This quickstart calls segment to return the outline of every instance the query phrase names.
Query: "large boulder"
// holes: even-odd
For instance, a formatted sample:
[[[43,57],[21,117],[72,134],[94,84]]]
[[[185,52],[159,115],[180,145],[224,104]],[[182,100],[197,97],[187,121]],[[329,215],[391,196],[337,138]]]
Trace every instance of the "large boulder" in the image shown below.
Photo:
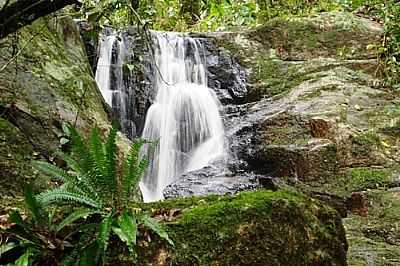
[[[139,261],[141,265],[305,265],[347,265],[346,260],[347,243],[340,217],[336,211],[318,201],[289,190],[279,190],[275,192],[261,190],[253,192],[243,192],[234,196],[220,196],[194,197],[147,204],[141,207],[152,211],[156,218],[164,221],[169,236],[175,243],[174,247],[168,245],[164,242],[160,242],[157,237],[152,234],[142,234],[139,243]],[[117,255],[119,260],[110,262],[110,265],[129,265],[129,259]]]
[[[93,77],[77,27],[72,19],[64,17],[59,19],[47,18],[40,19],[31,25],[20,30],[15,37],[10,36],[1,40],[0,51],[0,139],[0,195],[3,208],[8,200],[14,200],[20,196],[26,184],[34,181],[40,187],[48,187],[48,180],[37,178],[38,174],[31,166],[31,160],[39,159],[51,161],[55,161],[53,154],[56,149],[62,148],[65,141],[62,128],[62,122],[69,122],[76,125],[79,131],[85,135],[96,123],[104,133],[111,126],[104,108],[104,102]]]

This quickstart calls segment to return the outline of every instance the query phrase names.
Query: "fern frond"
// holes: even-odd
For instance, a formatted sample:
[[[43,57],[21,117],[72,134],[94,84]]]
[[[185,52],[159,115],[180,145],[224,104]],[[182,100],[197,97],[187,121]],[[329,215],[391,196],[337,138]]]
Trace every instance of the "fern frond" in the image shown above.
[[[168,234],[165,229],[158,221],[146,214],[143,214],[139,216],[140,220],[143,224],[143,225],[151,230],[155,233],[160,237],[165,240],[171,245],[174,246],[174,245],[173,241],[169,238]]]
[[[74,191],[69,191],[64,187],[59,187],[39,194],[37,197],[38,201],[45,206],[47,206],[53,203],[59,204],[74,203],[80,205],[88,206],[99,210],[103,206],[97,200],[90,197],[81,193],[78,193]]]
[[[107,141],[105,145],[105,177],[107,180],[109,190],[114,194],[117,192],[117,181],[118,183],[117,177],[116,166],[117,150],[116,139],[117,133],[117,129],[114,125],[111,129],[107,139]]]
[[[90,156],[89,151],[86,145],[77,131],[72,125],[68,124],[66,127],[68,131],[69,137],[71,138],[71,142],[72,146],[71,145],[72,153],[75,155],[79,158],[78,162],[81,168],[85,171],[89,170],[90,168]]]
[[[134,249],[136,245],[137,231],[137,222],[135,217],[130,214],[126,211],[125,210],[118,218],[118,227],[113,227],[112,229],[115,234],[120,238],[120,240],[126,243],[130,252],[134,257],[136,254],[134,250]]]
[[[147,160],[144,159],[140,160],[140,151],[143,145],[148,142],[142,139],[137,139],[132,145],[127,159],[124,165],[124,172],[122,180],[123,190],[123,196],[125,201],[128,201],[131,195],[132,190],[136,187],[139,182],[141,177],[148,165]]]
[[[42,211],[41,207],[39,203],[34,196],[31,185],[27,185],[25,189],[24,195],[25,199],[25,203],[27,208],[32,215],[34,219],[34,221],[40,222],[43,217],[42,215]]]
[[[97,127],[94,127],[92,131],[90,139],[90,149],[89,151],[95,165],[99,171],[99,174],[103,175],[103,170],[105,162],[104,158],[105,158],[104,150],[102,140],[101,140],[99,131]]]
[[[69,182],[73,183],[77,181],[75,176],[73,176],[68,173],[64,170],[54,165],[47,162],[41,161],[33,161],[33,166],[37,169],[50,176],[60,181],[65,182],[63,183]]]
[[[65,227],[70,225],[77,220],[83,218],[85,218],[93,214],[100,213],[99,211],[90,209],[78,209],[65,218],[64,220],[60,222],[56,229],[57,233],[59,231]]]
[[[61,151],[57,151],[56,153],[55,151],[55,155],[62,160],[65,161],[69,168],[74,171],[77,175],[81,175],[85,173],[78,161],[71,156]]]
[[[102,251],[103,255],[107,249],[108,245],[108,243],[112,227],[113,215],[113,213],[109,213],[107,216],[106,215],[100,224],[100,226],[99,231],[97,236],[97,240],[99,244],[100,250]]]

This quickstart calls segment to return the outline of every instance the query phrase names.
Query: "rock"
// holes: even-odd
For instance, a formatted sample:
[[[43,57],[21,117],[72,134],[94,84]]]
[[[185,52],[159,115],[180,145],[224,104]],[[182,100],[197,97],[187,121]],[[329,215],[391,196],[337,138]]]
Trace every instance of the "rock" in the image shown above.
[[[347,246],[344,229],[339,215],[335,210],[305,196],[291,191],[279,190],[275,192],[261,190],[253,192],[243,192],[234,196],[222,196],[194,197],[154,203],[143,205],[144,209],[154,210],[157,214],[161,208],[165,214],[170,210],[180,210],[171,222],[165,222],[169,236],[175,242],[175,247],[168,246],[163,242],[158,241],[156,236],[152,234],[142,237],[139,241],[139,259],[141,264],[148,265],[346,265],[346,254]],[[126,265],[112,259],[109,265]]]
[[[353,192],[350,197],[346,200],[347,208],[354,214],[356,214],[364,217],[368,216],[368,210],[369,204],[368,199],[365,193],[361,192]]]
[[[36,189],[48,188],[49,180],[40,176],[31,166],[31,160],[53,160],[53,153],[63,146],[62,141],[63,137],[62,122],[76,123],[78,129],[83,135],[87,135],[92,127],[97,124],[103,134],[110,128],[110,123],[104,108],[105,104],[96,86],[79,32],[73,20],[66,17],[56,19],[50,18],[43,18],[20,30],[18,40],[11,37],[2,40],[0,51],[0,65],[4,67],[0,72],[0,136],[1,140],[0,149],[0,194],[2,199],[10,195],[15,200],[21,197],[24,187],[28,183],[33,182]],[[17,60],[12,60],[14,45],[22,48]],[[0,212],[4,211],[1,205]]]
[[[228,51],[219,46],[215,39],[211,38],[206,34],[192,34],[190,36],[198,39],[203,46],[204,50],[203,50],[205,62],[207,67],[207,76],[208,86],[215,91],[222,104],[235,103],[244,103],[247,98],[247,93],[246,78],[247,74],[246,71]]]
[[[345,13],[324,13],[307,18],[277,18],[252,31],[206,34],[201,37],[218,46],[209,51],[221,51],[225,49],[244,70],[248,91],[245,103],[225,102],[225,124],[233,160],[229,167],[232,172],[253,171],[272,176],[291,176],[304,181],[313,181],[335,177],[340,174],[340,169],[351,167],[364,167],[375,166],[390,167],[394,165],[400,150],[394,124],[398,120],[391,113],[400,103],[393,93],[382,87],[382,81],[375,75],[378,62],[373,51],[365,48],[373,43],[379,46],[382,27],[377,23]]]
[[[317,199],[321,201],[322,201],[336,210],[340,215],[343,218],[347,217],[347,214],[348,208],[346,199],[344,198],[331,193],[321,192],[312,191],[307,193],[310,197]]]
[[[218,168],[214,166],[210,166],[182,175],[178,180],[165,188],[163,194],[166,199],[182,197],[197,196],[203,196],[211,194],[221,195],[230,194],[235,194],[241,191],[248,190],[253,190],[262,187],[259,182],[259,177],[253,174],[245,174],[241,176],[230,176],[222,168]]]

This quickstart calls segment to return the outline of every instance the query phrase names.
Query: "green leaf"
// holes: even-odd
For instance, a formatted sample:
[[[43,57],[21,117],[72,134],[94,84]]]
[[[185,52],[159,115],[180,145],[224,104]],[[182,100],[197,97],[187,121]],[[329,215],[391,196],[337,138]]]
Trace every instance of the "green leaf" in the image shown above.
[[[3,254],[19,246],[18,244],[17,246],[17,244],[13,242],[8,242],[10,243],[5,243],[0,245],[0,258],[1,258]]]
[[[140,220],[143,224],[144,226],[148,228],[154,232],[160,237],[165,240],[171,245],[174,246],[174,245],[173,241],[169,238],[168,234],[161,224],[156,220],[145,214],[140,216]]]
[[[97,262],[99,254],[99,248],[96,243],[97,242],[93,242],[89,247],[85,248],[79,258],[79,266],[96,266],[98,265]]]
[[[113,220],[112,217],[113,213],[109,213],[102,221],[100,225],[100,226],[97,238],[98,239],[99,247],[103,254],[104,254],[107,249],[111,230],[112,220]]]
[[[57,232],[64,228],[65,226],[69,226],[70,225],[77,220],[81,218],[85,218],[85,219],[89,216],[93,214],[100,213],[99,211],[88,209],[80,209],[75,211],[68,216],[62,221],[60,223],[57,227],[56,230]]]
[[[9,218],[11,222],[23,227],[27,226],[26,225],[23,220],[19,212],[18,211],[14,211],[10,214]]]
[[[136,245],[137,227],[137,222],[135,217],[134,217],[126,211],[124,211],[120,217],[119,215],[118,221],[118,223],[117,221],[119,227],[114,227],[112,228],[114,232],[121,240],[122,241],[126,243],[131,253],[135,254],[134,249]]]
[[[70,136],[71,134],[70,129],[71,125],[67,124],[69,123],[63,122],[62,125],[63,132],[64,132],[66,136]]]
[[[34,218],[34,219],[38,220],[41,218],[40,211],[41,213],[41,208],[39,204],[33,194],[32,187],[31,185],[27,185],[25,189],[25,203],[27,208],[30,212]]]
[[[73,182],[77,181],[75,177],[69,174],[64,170],[58,167],[47,162],[41,161],[33,161],[32,163],[35,168],[50,176],[59,180],[63,182]]]
[[[45,206],[56,203],[62,204],[71,203],[75,203],[92,207],[96,209],[100,209],[102,207],[101,203],[94,199],[88,196],[81,193],[78,193],[78,189],[76,189],[77,192],[68,191],[68,190],[62,187],[61,187],[41,193],[37,197],[38,201]]]
[[[31,252],[29,248],[28,248],[25,253],[16,260],[15,265],[16,266],[29,266],[30,264],[30,260]]]

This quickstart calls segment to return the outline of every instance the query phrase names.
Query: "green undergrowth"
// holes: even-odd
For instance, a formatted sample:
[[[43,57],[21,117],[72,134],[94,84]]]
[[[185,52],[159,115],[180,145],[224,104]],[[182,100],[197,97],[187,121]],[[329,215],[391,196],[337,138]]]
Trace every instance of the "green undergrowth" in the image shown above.
[[[146,244],[141,244],[148,248],[141,250],[146,263],[164,262],[169,265],[337,265],[341,265],[345,255],[346,243],[343,237],[344,232],[338,214],[332,209],[295,191],[287,190],[280,190],[276,192],[261,190],[253,192],[246,192],[233,196],[210,196],[202,198],[195,197],[140,205],[145,209],[166,213],[175,210],[179,214],[166,224],[168,233],[176,244],[175,248],[167,248],[154,241]],[[295,264],[300,261],[305,264]]]

